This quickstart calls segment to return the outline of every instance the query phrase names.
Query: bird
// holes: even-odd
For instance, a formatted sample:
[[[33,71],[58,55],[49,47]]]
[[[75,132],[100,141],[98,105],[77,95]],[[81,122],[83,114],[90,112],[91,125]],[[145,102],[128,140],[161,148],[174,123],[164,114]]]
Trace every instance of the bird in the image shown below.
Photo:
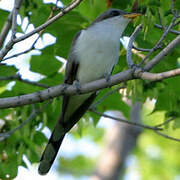
[[[83,84],[103,78],[109,81],[113,68],[117,64],[119,57],[120,43],[120,39],[126,27],[131,20],[136,17],[142,15],[139,13],[129,13],[119,9],[108,9],[103,13],[96,18],[94,22],[92,22],[90,26],[82,30],[76,34],[72,42],[66,65],[64,83],[70,85],[76,85],[77,89]],[[41,157],[39,166],[38,170],[39,174],[43,175],[47,174],[51,167],[56,157],[63,140],[66,134],[79,120],[85,113],[96,97],[98,92],[91,92],[86,94],[68,95],[64,95],[62,104],[61,113],[59,118],[57,122],[46,147]]]

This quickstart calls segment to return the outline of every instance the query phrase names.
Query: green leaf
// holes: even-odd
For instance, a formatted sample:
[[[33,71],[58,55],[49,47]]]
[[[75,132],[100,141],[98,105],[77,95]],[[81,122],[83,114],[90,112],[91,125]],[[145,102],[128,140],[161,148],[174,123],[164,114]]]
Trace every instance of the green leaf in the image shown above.
[[[33,138],[34,142],[38,145],[42,145],[43,143],[47,141],[47,140],[44,134],[38,131],[37,130]]]
[[[173,128],[176,129],[180,129],[180,116],[178,119],[177,117],[174,121]]]
[[[48,76],[48,77],[41,80],[38,82],[41,83],[46,84],[50,86],[54,86],[60,84],[64,81],[64,75],[61,73],[55,73],[50,76]]]
[[[37,2],[35,1],[25,0],[20,9],[20,14],[24,19],[24,17],[28,17],[29,21],[36,27],[42,24],[47,20],[49,15],[50,15],[51,9],[50,7],[53,5],[49,4],[44,4],[43,1],[39,1]]]
[[[29,84],[24,83],[22,82],[16,81],[16,83],[13,87],[11,91],[6,91],[2,93],[0,97],[6,97],[15,96],[22,95],[35,92],[43,89],[43,88]]]
[[[4,161],[6,162],[0,161],[0,178],[2,178],[4,180],[14,179],[17,175],[17,171],[18,165],[16,159],[17,159],[17,155],[16,153],[12,154],[14,153],[10,154],[7,154],[7,159]]]
[[[113,110],[117,110],[122,112],[124,116],[128,118],[129,117],[129,113],[130,109],[128,105],[122,101],[122,95],[117,91],[115,92],[109,96],[104,99],[98,106],[98,108],[99,110],[105,112],[103,111]],[[102,98],[102,97],[106,96],[106,95],[109,91],[109,89],[106,89],[102,90],[99,94],[98,98]]]
[[[65,173],[70,172],[74,175],[78,177],[82,175],[88,175],[94,168],[94,160],[90,158],[82,156],[83,155],[77,155],[77,156],[71,159],[69,158],[60,158],[60,165],[61,163],[63,168],[61,169],[61,166],[60,169],[61,171],[63,169]]]
[[[94,21],[96,17],[107,9],[106,4],[107,3],[106,0],[100,0],[102,1],[96,0],[85,0],[87,1],[82,1],[82,2],[76,9],[79,11],[82,16],[89,20],[90,20],[90,22]]]
[[[71,3],[73,1],[71,0],[62,0],[62,3],[65,5],[67,5]]]
[[[1,65],[0,68],[0,76],[10,76],[16,74],[16,73],[18,70],[13,66]]]
[[[0,9],[0,18],[1,16],[0,24],[0,28],[1,30],[3,26],[6,21],[9,14],[10,13],[4,10]]]
[[[42,50],[42,54],[38,56],[32,56],[30,63],[31,67],[30,69],[35,72],[45,75],[49,76],[52,75],[58,71],[62,64],[62,63],[57,60],[54,56],[54,45],[50,46],[49,46]]]
[[[179,98],[180,87],[176,85],[180,83],[180,79],[178,77],[174,77],[174,78],[164,80],[164,81],[168,87],[169,88],[166,88],[162,89],[160,93],[158,94],[157,101],[155,108],[155,110],[159,110],[174,111],[179,111],[179,106],[180,96]]]
[[[0,68],[0,77],[3,76],[1,77],[15,75],[18,70],[13,66],[1,65]],[[0,81],[0,86],[1,90],[0,88],[0,93],[3,92],[5,92],[6,88],[6,85],[11,81],[13,80],[2,80],[4,81]]]
[[[47,28],[47,31],[56,37],[57,39],[56,43],[53,50],[50,54],[52,55],[54,52],[54,55],[58,55],[61,57],[67,58],[71,45],[73,38],[78,31],[82,29],[85,23],[87,23],[87,20],[77,12],[76,11],[72,11],[70,12],[64,16]]]
[[[62,107],[62,101],[61,96],[60,98],[56,98],[53,102],[53,103],[47,106],[46,110],[47,120],[48,120],[46,125],[51,129],[54,129],[55,124],[60,115],[61,105]]]

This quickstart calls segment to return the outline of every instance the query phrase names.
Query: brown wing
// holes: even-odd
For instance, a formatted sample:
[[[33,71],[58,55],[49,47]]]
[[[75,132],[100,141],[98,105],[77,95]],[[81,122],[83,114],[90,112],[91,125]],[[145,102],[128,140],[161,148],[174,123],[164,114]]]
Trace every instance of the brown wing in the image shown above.
[[[45,149],[41,158],[40,163],[38,170],[40,174],[45,174],[48,172],[52,165],[55,159],[62,142],[65,136],[66,132],[67,132],[74,126],[87,110],[96,96],[96,92],[91,94],[82,103],[70,116],[66,122],[64,120],[65,115],[68,105],[70,101],[70,96],[64,96],[63,99],[62,112],[58,121],[57,122],[52,134]],[[80,33],[80,31],[76,36],[72,44],[72,46],[69,57],[68,58],[68,62],[66,68],[65,80],[64,82],[68,84],[73,84],[73,81],[76,80],[76,77],[79,65],[75,55],[72,55],[73,51],[73,46],[76,40],[79,37]]]
[[[77,33],[74,38],[72,42],[72,44],[68,58],[68,59],[65,72],[65,76],[64,83],[72,85],[75,79],[76,81],[76,77],[79,65],[77,58],[77,57],[74,53],[74,48],[76,41],[81,33],[81,31]],[[63,98],[62,109],[61,118],[60,116],[59,120],[62,121],[64,120],[63,116],[64,117],[69,100],[69,96],[64,95]]]
[[[65,72],[65,78],[64,83],[68,84],[72,84],[73,82],[76,78],[76,76],[79,64],[77,58],[76,54],[74,52],[74,48],[76,41],[81,33],[81,31],[77,33],[74,38],[72,44],[68,58],[68,59]]]

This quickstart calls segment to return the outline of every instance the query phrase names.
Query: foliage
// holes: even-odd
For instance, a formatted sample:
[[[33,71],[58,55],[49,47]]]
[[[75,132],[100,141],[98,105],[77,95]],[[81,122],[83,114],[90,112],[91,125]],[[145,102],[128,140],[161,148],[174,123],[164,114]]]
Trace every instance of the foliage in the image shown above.
[[[63,64],[56,59],[56,55],[67,59],[68,54],[74,35],[80,30],[87,27],[97,15],[106,10],[109,0],[85,0],[75,9],[45,29],[45,33],[49,33],[56,37],[56,43],[45,47],[39,50],[40,54],[31,54],[30,63],[30,70],[45,76],[38,82],[53,86],[62,83],[64,76],[64,71],[60,71]],[[24,153],[32,163],[38,162],[42,151],[47,140],[41,130],[46,126],[52,130],[60,112],[61,102],[61,98],[56,98],[44,108],[44,105],[48,102],[39,103],[35,105],[35,109],[43,108],[42,112],[32,119],[25,127],[21,128],[8,138],[0,142],[0,179],[11,179],[16,177],[18,165],[26,166],[22,158]],[[155,99],[156,103],[153,111],[151,115],[147,114],[143,122],[151,125],[167,120],[168,118],[176,116],[169,126],[165,126],[167,133],[178,138],[179,133],[180,122],[180,78],[176,77],[158,82],[153,82],[138,80],[129,81],[125,84],[127,87],[126,96],[133,101],[141,100],[143,103],[148,99]],[[172,179],[179,173],[180,161],[178,157],[179,147],[178,143],[174,143],[152,133],[145,131],[139,141],[138,146],[134,153],[138,157],[140,166],[142,169],[141,175],[143,179]],[[144,24],[143,30],[139,35],[136,41],[137,47],[152,48],[162,34],[162,30],[155,28],[153,23],[159,23],[159,12],[164,25],[169,24],[172,17],[171,10],[170,0],[164,3],[164,0],[138,0],[140,1],[130,0],[124,1],[114,0],[111,7],[130,11],[137,1],[138,3],[138,10],[146,14],[130,25],[124,34],[129,35],[133,32],[136,25],[140,22]],[[53,4],[45,4],[41,1],[35,1],[25,0],[20,11],[21,19],[28,18],[29,23],[31,23],[36,27],[40,25],[46,21],[52,10]],[[4,109],[0,110],[0,120],[4,125],[0,128],[0,132],[6,132],[18,126],[28,118],[33,111],[33,107],[30,105],[24,107]],[[62,158],[60,167],[64,167],[63,172],[73,174],[77,176],[86,175],[92,173],[95,160],[80,155],[72,159]],[[10,80],[0,81],[0,97],[9,97],[36,92],[43,89],[43,88],[17,80]],[[117,91],[109,96],[97,107],[98,111],[103,112],[109,110],[120,110],[126,118],[129,118],[130,107],[123,100],[123,95]],[[102,144],[103,132],[100,128],[93,129],[88,120],[93,118],[94,125],[98,123],[100,117],[89,111],[84,117],[85,123],[79,123],[80,128],[78,132],[87,135],[98,144]],[[178,68],[178,59],[180,56],[180,50],[176,48],[159,64],[151,72],[161,72],[173,69]],[[15,75],[18,71],[18,66],[0,65],[0,76],[8,76]],[[125,50],[122,48],[120,52],[121,58],[114,70],[114,73],[127,69]],[[145,150],[153,144],[160,149],[160,156],[154,159],[147,156]],[[8,15],[7,11],[0,9],[0,29],[2,28]],[[170,33],[163,42],[162,46],[165,47],[171,40],[175,38],[175,35]],[[102,98],[108,91],[117,87],[110,88],[100,91],[98,98]],[[133,55],[134,61],[138,63],[142,59],[137,55]],[[7,88],[9,83],[13,81],[16,83],[11,89]],[[64,0],[63,2],[66,6],[72,1]],[[175,8],[180,10],[178,1],[176,1]],[[150,58],[154,57],[161,50],[157,50]],[[73,137],[79,137],[76,132],[72,131]],[[20,24],[18,30],[25,33]],[[180,25],[173,28],[179,31]],[[20,55],[19,61],[23,60]],[[160,116],[156,115],[160,112]]]

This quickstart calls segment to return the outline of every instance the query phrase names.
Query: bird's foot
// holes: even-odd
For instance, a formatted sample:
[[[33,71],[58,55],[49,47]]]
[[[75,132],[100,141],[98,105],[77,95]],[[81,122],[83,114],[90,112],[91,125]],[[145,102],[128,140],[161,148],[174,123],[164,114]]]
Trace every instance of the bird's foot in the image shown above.
[[[133,71],[133,73],[135,77],[140,73],[144,72],[143,66],[142,68],[141,66],[137,64],[133,64],[132,66],[131,64],[131,68]]]
[[[77,80],[76,79],[73,83],[73,84],[75,87],[78,94],[81,94],[81,86],[79,81]]]
[[[131,69],[135,70],[133,71],[139,70],[143,71],[143,67],[142,67],[138,64],[132,64],[131,67]]]
[[[110,89],[112,85],[111,84],[111,74],[105,74],[104,76],[106,80],[107,84],[108,82],[108,86]]]
[[[64,95],[66,90],[68,87],[68,85],[64,83],[62,85],[62,94]]]

